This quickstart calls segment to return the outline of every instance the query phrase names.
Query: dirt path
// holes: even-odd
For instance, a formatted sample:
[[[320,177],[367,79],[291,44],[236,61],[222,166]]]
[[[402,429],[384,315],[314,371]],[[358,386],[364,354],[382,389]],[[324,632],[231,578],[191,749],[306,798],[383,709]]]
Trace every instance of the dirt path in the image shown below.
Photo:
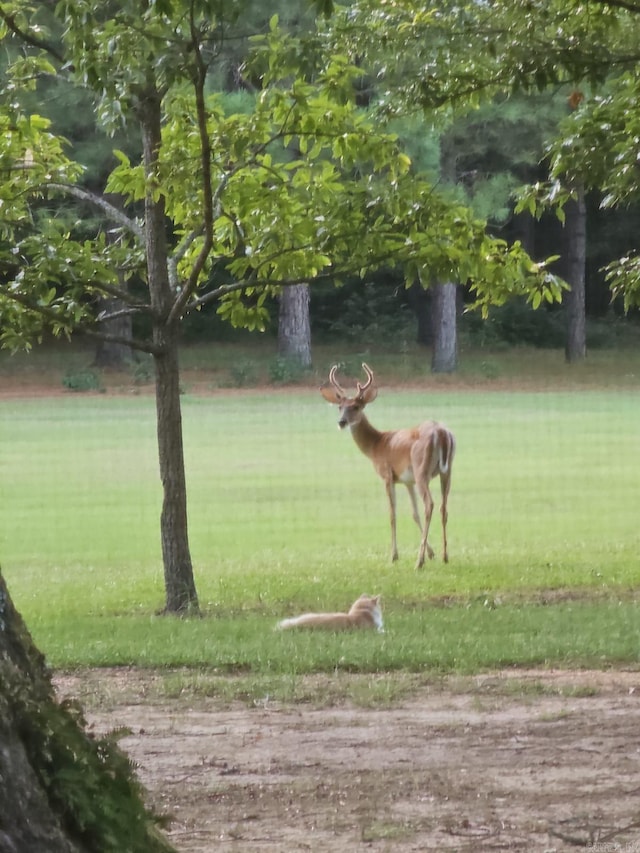
[[[640,851],[640,672],[584,673],[544,672],[507,674],[444,682],[390,708],[283,706],[266,702],[250,709],[239,705],[223,708],[210,699],[168,701],[148,687],[153,674],[117,669],[56,678],[60,695],[101,696],[99,703],[88,702],[87,718],[98,733],[124,725],[132,731],[120,743],[136,763],[155,807],[174,816],[168,834],[180,853],[295,851],[338,853],[356,851],[494,850],[551,851],[577,850],[576,841],[598,853]]]

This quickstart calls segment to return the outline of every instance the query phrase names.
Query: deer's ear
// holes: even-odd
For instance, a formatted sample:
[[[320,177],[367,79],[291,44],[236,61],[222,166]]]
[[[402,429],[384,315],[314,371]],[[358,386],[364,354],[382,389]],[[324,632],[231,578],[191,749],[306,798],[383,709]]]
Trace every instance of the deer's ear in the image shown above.
[[[325,384],[319,388],[321,395],[331,404],[339,405],[342,401],[342,396],[337,392],[333,386],[329,384]]]

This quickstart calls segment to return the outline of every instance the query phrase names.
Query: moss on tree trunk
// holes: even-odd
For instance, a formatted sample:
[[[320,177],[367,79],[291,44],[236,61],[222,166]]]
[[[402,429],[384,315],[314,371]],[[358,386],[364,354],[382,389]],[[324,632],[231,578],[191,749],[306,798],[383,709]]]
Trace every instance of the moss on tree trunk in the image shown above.
[[[157,829],[157,819],[144,806],[141,787],[126,756],[118,748],[114,737],[96,739],[86,732],[81,710],[76,705],[57,701],[44,658],[35,646],[22,618],[13,605],[3,578],[0,572],[0,852],[5,853],[96,853],[168,853],[173,849]]]

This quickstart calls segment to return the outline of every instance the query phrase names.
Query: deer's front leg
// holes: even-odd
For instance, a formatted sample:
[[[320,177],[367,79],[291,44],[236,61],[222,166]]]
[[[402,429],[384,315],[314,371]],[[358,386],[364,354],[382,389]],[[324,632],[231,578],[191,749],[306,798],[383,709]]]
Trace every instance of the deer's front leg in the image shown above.
[[[396,503],[395,484],[391,476],[387,476],[385,479],[385,485],[389,503],[390,520],[391,530],[391,558],[392,562],[396,561],[398,558],[396,531]]]

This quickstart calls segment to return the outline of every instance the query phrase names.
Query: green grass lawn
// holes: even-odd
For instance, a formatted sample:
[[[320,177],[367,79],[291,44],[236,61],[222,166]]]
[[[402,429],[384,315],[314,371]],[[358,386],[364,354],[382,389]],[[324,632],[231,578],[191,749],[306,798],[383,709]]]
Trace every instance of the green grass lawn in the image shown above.
[[[159,539],[160,487],[156,459],[154,402],[152,396],[68,395],[35,399],[13,398],[0,402],[0,562],[16,604],[49,662],[58,667],[122,664],[204,667],[217,671],[290,676],[309,672],[472,671],[506,665],[636,665],[640,654],[640,631],[636,595],[640,580],[638,519],[640,398],[630,389],[506,392],[485,387],[433,387],[395,391],[382,385],[378,401],[370,407],[370,419],[380,428],[407,426],[433,416],[446,422],[459,442],[450,501],[450,564],[440,561],[440,522],[435,512],[431,538],[437,557],[418,573],[413,570],[419,539],[405,494],[399,492],[399,562],[391,565],[387,506],[382,483],[347,433],[338,432],[335,411],[311,388],[183,396],[191,545],[203,619],[182,620],[155,616],[164,601]],[[383,635],[282,635],[272,630],[278,618],[311,609],[344,609],[362,592],[382,592],[387,630]]]

